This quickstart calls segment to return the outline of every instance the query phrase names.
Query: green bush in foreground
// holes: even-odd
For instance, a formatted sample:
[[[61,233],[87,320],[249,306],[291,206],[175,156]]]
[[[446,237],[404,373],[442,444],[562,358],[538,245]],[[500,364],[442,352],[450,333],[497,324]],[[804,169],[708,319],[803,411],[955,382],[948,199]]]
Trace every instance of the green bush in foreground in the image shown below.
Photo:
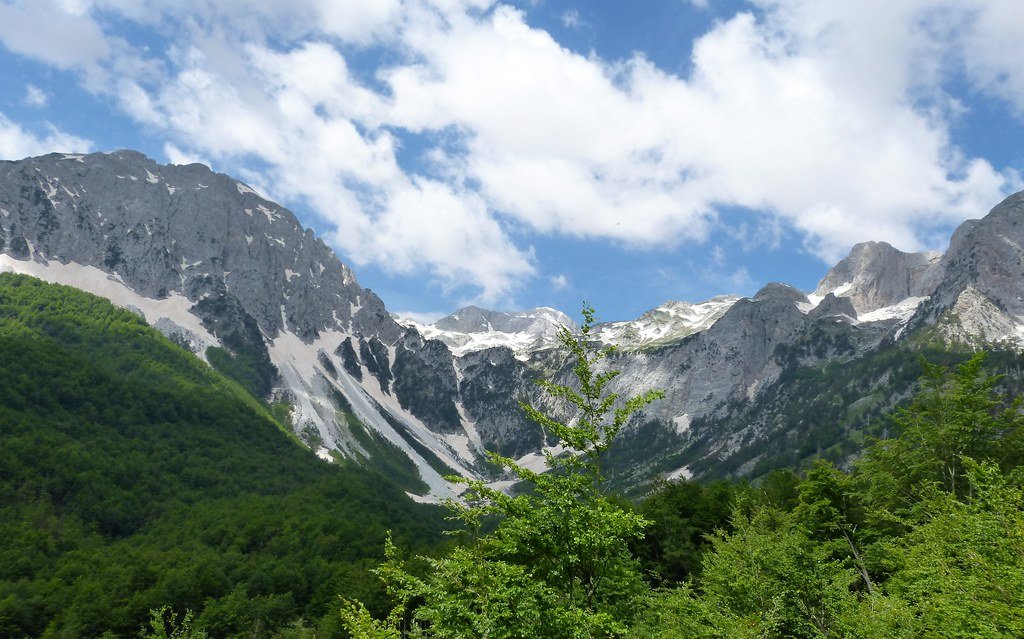
[[[377,571],[397,604],[388,619],[373,621],[358,602],[343,610],[344,624],[353,637],[361,639],[411,637],[462,638],[556,638],[615,637],[625,635],[647,591],[637,560],[629,553],[629,544],[642,533],[646,520],[607,497],[598,462],[632,414],[661,395],[655,391],[623,402],[605,390],[618,371],[597,372],[598,364],[611,350],[590,351],[587,344],[594,321],[594,309],[585,308],[582,330],[576,338],[564,328],[559,337],[574,359],[578,388],[542,381],[549,396],[569,402],[577,412],[573,423],[561,423],[524,403],[525,413],[558,440],[562,455],[545,454],[550,471],[540,474],[518,465],[514,460],[491,453],[490,458],[530,489],[513,497],[477,481],[457,480],[468,485],[462,501],[448,503],[453,516],[468,532],[469,540],[441,559],[430,559],[428,574],[420,578],[407,570],[389,539],[386,563]],[[486,519],[497,518],[496,528],[484,533]]]

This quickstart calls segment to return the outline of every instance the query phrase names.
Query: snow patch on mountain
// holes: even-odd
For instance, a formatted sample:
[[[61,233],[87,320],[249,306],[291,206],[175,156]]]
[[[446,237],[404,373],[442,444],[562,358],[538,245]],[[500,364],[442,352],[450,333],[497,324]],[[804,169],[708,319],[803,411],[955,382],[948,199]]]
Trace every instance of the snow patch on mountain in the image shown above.
[[[805,314],[816,308],[830,292],[837,297],[841,297],[853,287],[853,282],[847,282],[831,290],[824,290],[820,287],[814,292],[807,294],[808,302],[798,302],[797,307]]]
[[[913,315],[921,304],[929,298],[926,295],[919,297],[910,297],[898,303],[891,306],[880,308],[874,311],[860,315],[857,320],[862,323],[897,320],[902,323],[907,322]]]
[[[320,360],[318,353],[333,353],[349,335],[336,331],[323,331],[317,339],[308,344],[290,332],[284,331],[270,343],[269,352],[272,363],[277,367],[291,396],[295,430],[300,436],[309,429],[315,430],[324,447],[351,457],[354,451],[364,452],[348,430],[339,427],[338,409],[332,395],[340,392],[348,401],[356,417],[364,424],[401,450],[413,461],[421,478],[429,486],[429,498],[439,500],[454,497],[457,493],[440,472],[431,466],[399,432],[380,413],[377,406],[383,407],[396,419],[401,421],[409,433],[459,475],[470,477],[476,476],[454,450],[455,446],[446,446],[418,420],[404,411],[394,398],[381,392],[374,378],[364,369],[364,380],[369,381],[365,387],[349,375],[340,362],[330,361],[336,367],[333,372],[326,371]],[[466,446],[465,451],[472,455],[472,451]]]
[[[596,338],[603,343],[625,349],[633,349],[670,343],[709,328],[729,310],[741,297],[733,295],[722,295],[697,304],[678,301],[670,301],[644,314],[636,320],[601,324],[596,327]]]
[[[189,299],[173,291],[165,299],[155,299],[142,296],[131,289],[115,274],[109,274],[97,268],[71,262],[64,264],[54,260],[44,263],[28,260],[20,260],[6,254],[0,254],[0,271],[7,271],[34,276],[47,282],[71,286],[108,299],[114,304],[141,314],[149,324],[169,337],[184,344],[204,359],[207,347],[220,346],[220,341],[205,328],[199,318],[190,312],[193,304]]]
[[[689,464],[682,467],[671,472],[666,475],[666,480],[670,481],[685,480],[683,481],[689,480],[693,477],[693,473],[689,468]]]
[[[431,324],[422,323],[410,318],[396,317],[396,321],[405,326],[415,328],[425,339],[437,339],[446,344],[455,356],[500,346],[509,348],[524,360],[528,353],[554,346],[557,342],[559,331],[563,326],[575,330],[575,325],[564,313],[548,307],[541,307],[521,312],[510,312],[492,311],[472,306],[462,309]]]
[[[253,189],[247,185],[241,182],[236,182],[236,188],[239,193],[243,195],[248,194],[252,194],[258,197],[263,197]]]

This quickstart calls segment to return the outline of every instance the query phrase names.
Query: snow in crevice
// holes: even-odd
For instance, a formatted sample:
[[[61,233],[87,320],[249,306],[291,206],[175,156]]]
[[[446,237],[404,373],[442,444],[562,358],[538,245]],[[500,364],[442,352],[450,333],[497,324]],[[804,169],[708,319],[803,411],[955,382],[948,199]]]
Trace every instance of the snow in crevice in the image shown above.
[[[238,192],[243,195],[247,194],[251,194],[255,195],[259,198],[259,193],[247,185],[240,182],[236,182],[236,187]]]
[[[376,379],[364,370],[365,386],[352,378],[342,366],[337,366],[333,379],[324,371],[317,355],[321,349],[326,353],[333,353],[349,334],[338,331],[322,331],[320,337],[312,343],[306,343],[292,333],[283,330],[272,342],[269,349],[271,360],[278,368],[286,385],[293,396],[293,418],[298,430],[306,423],[316,427],[326,447],[348,454],[347,449],[356,445],[347,430],[337,424],[337,414],[328,386],[332,386],[348,400],[356,416],[367,426],[406,453],[416,466],[421,478],[429,487],[431,500],[455,497],[455,491],[437,470],[433,469],[378,411],[378,405],[403,422],[410,433],[456,472],[468,476],[474,475],[453,450],[463,448],[456,439],[446,443],[419,421],[401,409],[395,398],[381,392]]]
[[[272,223],[279,219],[280,219],[280,215],[262,204],[260,204],[256,207],[258,211],[264,214],[268,221],[268,222]]]
[[[902,322],[908,321],[920,305],[929,298],[926,296],[922,297],[910,297],[890,306],[877,309],[873,311],[859,315],[858,322],[864,323],[893,320],[898,320]]]
[[[683,434],[688,431],[692,422],[692,417],[688,414],[683,414],[673,418],[672,421],[678,434]]]
[[[147,173],[146,182],[153,184],[158,183],[161,181],[160,177],[154,174],[147,169],[146,170],[146,175]]]
[[[796,305],[804,314],[808,313],[819,305],[824,299],[828,293],[832,293],[835,297],[841,297],[852,289],[854,283],[851,281],[843,284],[830,291],[822,293],[807,293],[808,302],[797,302]]]

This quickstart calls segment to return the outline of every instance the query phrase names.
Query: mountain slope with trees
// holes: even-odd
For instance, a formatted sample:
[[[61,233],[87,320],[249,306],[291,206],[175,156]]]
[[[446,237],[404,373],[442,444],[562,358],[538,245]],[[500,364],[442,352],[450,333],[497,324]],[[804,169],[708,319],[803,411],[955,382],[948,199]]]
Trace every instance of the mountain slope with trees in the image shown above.
[[[414,504],[391,480],[362,468],[327,464],[303,447],[248,392],[148,326],[134,314],[79,290],[0,272],[0,499],[0,635],[6,638],[135,636],[154,608],[194,609],[213,637],[261,636],[301,620],[314,625],[325,619],[334,624],[338,591],[358,591],[372,602],[381,600],[375,580],[367,572],[382,556],[381,542],[387,529],[409,546],[425,549],[439,541],[440,518],[433,508]]]

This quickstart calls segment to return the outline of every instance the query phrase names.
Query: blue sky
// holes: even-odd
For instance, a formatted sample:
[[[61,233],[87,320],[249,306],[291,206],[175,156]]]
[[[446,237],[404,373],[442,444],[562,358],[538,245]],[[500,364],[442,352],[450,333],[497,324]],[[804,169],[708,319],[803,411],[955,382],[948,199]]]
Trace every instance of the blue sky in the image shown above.
[[[292,0],[0,0],[0,160],[57,151],[101,151],[134,147],[161,162],[199,161],[244,180],[293,211],[326,239],[393,311],[434,318],[470,303],[503,310],[552,305],[573,314],[586,299],[604,319],[630,319],[668,299],[699,301],[723,293],[751,294],[768,281],[784,281],[807,290],[857,241],[885,240],[904,250],[943,249],[957,223],[983,214],[1004,196],[1024,187],[1024,5],[1017,0],[749,0],[589,0]]]

